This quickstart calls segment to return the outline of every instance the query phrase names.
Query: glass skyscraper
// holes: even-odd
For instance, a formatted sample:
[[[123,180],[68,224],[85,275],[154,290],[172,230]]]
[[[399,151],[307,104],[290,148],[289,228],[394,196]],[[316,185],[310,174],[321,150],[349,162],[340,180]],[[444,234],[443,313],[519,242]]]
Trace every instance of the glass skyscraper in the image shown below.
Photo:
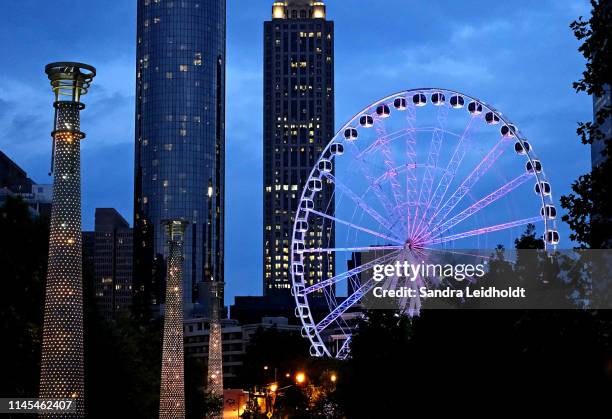
[[[334,134],[334,23],[326,18],[326,7],[323,1],[301,0],[275,1],[272,6],[272,19],[264,23],[264,241],[264,270],[263,287],[264,295],[277,296],[290,296],[290,250],[294,217],[302,189],[315,162]],[[334,260],[327,264],[316,258],[305,262],[305,282],[312,284],[333,276]],[[321,225],[312,229],[306,238],[308,247],[334,246],[331,228]],[[333,201],[329,193],[318,197],[315,208],[324,212],[323,205]]]
[[[206,296],[210,281],[223,281],[225,117],[226,0],[138,0],[137,21],[137,57],[135,147],[134,277],[135,303],[145,307],[162,303],[165,287],[166,260],[168,252],[163,223],[169,219],[188,222],[184,238],[183,295],[187,316],[200,300],[205,305],[210,299]]]

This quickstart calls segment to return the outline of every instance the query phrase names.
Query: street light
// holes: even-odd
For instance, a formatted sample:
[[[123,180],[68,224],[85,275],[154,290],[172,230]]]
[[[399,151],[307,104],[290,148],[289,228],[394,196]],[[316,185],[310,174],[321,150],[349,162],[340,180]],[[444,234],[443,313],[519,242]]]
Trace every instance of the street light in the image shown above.
[[[306,378],[305,374],[302,372],[298,372],[295,377],[296,381],[298,384],[302,384],[305,382]]]
[[[269,388],[270,388],[270,391],[274,393],[275,392],[277,391],[278,387],[279,386],[275,383],[274,383],[272,384],[271,384]]]
[[[330,379],[332,383],[335,383],[337,381],[337,377],[336,374],[331,374]]]

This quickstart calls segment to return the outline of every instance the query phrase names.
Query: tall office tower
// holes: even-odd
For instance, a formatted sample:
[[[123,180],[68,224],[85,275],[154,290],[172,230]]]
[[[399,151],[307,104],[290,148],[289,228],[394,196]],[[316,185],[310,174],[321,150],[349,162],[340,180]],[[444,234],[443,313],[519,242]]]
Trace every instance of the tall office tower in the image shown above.
[[[113,208],[95,208],[95,225],[93,253],[93,271],[95,298],[98,308],[98,312],[108,321],[115,319],[116,315],[130,308],[132,300],[132,255],[133,251],[132,230],[126,220]]]
[[[327,143],[334,136],[334,79],[333,50],[334,24],[326,19],[326,9],[323,1],[297,0],[274,2],[272,9],[272,20],[264,22],[264,262],[263,295],[290,295],[290,249],[294,216],[302,189],[316,160]],[[311,227],[305,244],[310,247],[333,247],[333,236],[330,227],[308,221]],[[332,276],[334,271],[333,261],[324,267],[320,259],[311,261],[306,261],[304,279],[308,283],[315,283]],[[327,208],[332,195],[328,194],[321,194],[315,205],[316,210],[334,212],[333,204]]]
[[[85,417],[84,392],[83,324],[82,246],[81,235],[80,142],[86,135],[80,131],[80,111],[86,106],[79,100],[87,91],[96,73],[94,68],[86,64],[66,62],[50,63],[45,68],[55,94],[52,167],[53,173],[53,192],[50,230],[49,251],[44,313],[40,389],[40,398],[51,399],[74,399],[75,411],[70,417]],[[53,417],[65,417],[54,413]]]
[[[182,293],[184,259],[183,254],[184,234],[187,223],[181,220],[169,220],[164,222],[166,230],[168,253],[166,292],[163,338],[160,398],[160,410],[159,417],[166,419],[185,418],[184,371],[183,324],[183,291]]]
[[[223,281],[225,117],[225,0],[138,0],[135,158],[134,270],[135,298],[139,307],[149,308],[163,302],[167,249],[161,224],[164,219],[182,219],[189,222],[184,239],[185,262],[183,279],[184,305],[187,313],[191,312],[200,294],[203,305],[208,301],[205,290],[210,281]]]

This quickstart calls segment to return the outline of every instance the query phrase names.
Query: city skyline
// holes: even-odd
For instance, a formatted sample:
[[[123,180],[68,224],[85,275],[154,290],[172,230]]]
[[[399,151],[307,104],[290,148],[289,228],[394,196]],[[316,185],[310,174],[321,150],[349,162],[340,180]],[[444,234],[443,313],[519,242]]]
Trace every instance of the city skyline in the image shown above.
[[[350,3],[328,1],[328,12],[337,22],[336,68],[338,83],[336,122],[341,124],[373,98],[390,91],[432,85],[454,88],[490,100],[509,114],[530,137],[537,138],[538,153],[547,161],[552,182],[556,187],[555,198],[568,191],[570,182],[590,167],[589,150],[576,142],[574,131],[576,121],[591,119],[591,100],[584,95],[574,95],[570,84],[580,73],[583,62],[574,52],[576,43],[568,27],[569,22],[577,15],[587,15],[588,2],[575,2],[566,10],[551,2],[534,6],[528,11],[519,11],[506,4],[485,9],[469,4],[463,14],[452,6],[443,11],[416,5],[414,9],[389,7],[397,16],[391,16],[387,10],[368,10]],[[270,3],[265,1],[238,7],[238,3],[229,1],[228,6],[228,149],[227,246],[226,272],[230,302],[233,295],[260,294],[261,269],[259,238],[262,224],[260,211],[246,212],[250,206],[259,209],[262,193],[260,139],[262,65],[261,22],[269,17]],[[82,61],[91,62],[99,69],[98,83],[95,88],[102,99],[92,99],[91,111],[83,117],[89,126],[90,137],[106,141],[100,145],[85,143],[83,148],[84,160],[89,159],[83,175],[85,230],[92,225],[93,207],[117,207],[124,216],[131,213],[131,190],[130,145],[133,138],[129,125],[130,114],[118,118],[111,128],[95,116],[114,108],[114,113],[129,109],[134,99],[125,84],[133,83],[133,72],[124,72],[135,39],[120,32],[109,36],[125,39],[125,62],[107,53],[106,58],[88,56]],[[36,117],[24,134],[26,143],[41,145],[38,155],[10,136],[3,141],[3,151],[25,168],[33,179],[41,183],[49,183],[44,174],[48,170],[47,115],[42,111],[40,127]],[[22,91],[36,102],[44,101],[39,80],[29,81],[28,71],[38,75],[40,64],[53,59],[41,53],[39,63],[34,64],[31,57],[22,64],[28,66],[17,83],[0,85],[4,92]],[[121,16],[129,26],[133,16],[122,14],[114,4],[104,16]],[[399,37],[393,27],[409,17],[416,25],[406,25],[404,34]],[[5,108],[1,123],[15,123],[17,117]],[[458,39],[464,44],[481,45],[472,52],[456,48]],[[532,41],[532,49],[516,48],[525,39]],[[70,54],[85,53],[78,45],[71,45]],[[366,48],[365,39],[374,42],[379,42],[376,48]],[[129,167],[120,169],[112,168],[113,161]],[[108,172],[116,171],[112,182],[108,182]],[[563,140],[565,150],[559,151],[558,140]],[[1,99],[10,104],[10,93]],[[126,81],[117,75],[129,74]],[[567,227],[563,226],[562,234],[566,237]],[[547,60],[552,62],[537,71]],[[369,54],[375,59],[363,60]],[[105,63],[110,62],[105,76]],[[54,56],[63,54],[54,49]],[[444,28],[436,32],[431,27]],[[542,37],[528,37],[536,33]]]

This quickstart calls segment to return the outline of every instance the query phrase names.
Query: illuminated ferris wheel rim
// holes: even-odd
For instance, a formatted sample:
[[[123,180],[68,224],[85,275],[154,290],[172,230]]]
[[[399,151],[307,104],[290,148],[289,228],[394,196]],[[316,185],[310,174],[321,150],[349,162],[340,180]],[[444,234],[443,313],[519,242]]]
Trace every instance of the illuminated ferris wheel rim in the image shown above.
[[[536,178],[536,190],[541,202],[541,220],[544,224],[544,241],[546,249],[555,249],[560,237],[556,229],[556,210],[553,204],[552,194],[542,166],[527,139],[513,122],[494,107],[475,97],[455,90],[443,88],[416,88],[397,92],[387,96],[367,106],[357,113],[344,124],[324,148],[311,171],[307,181],[303,188],[295,218],[291,246],[291,266],[292,290],[296,303],[296,316],[300,318],[303,324],[302,335],[311,341],[311,356],[333,356],[321,335],[322,330],[320,326],[327,318],[317,324],[313,319],[309,306],[303,278],[303,262],[301,255],[296,262],[296,233],[300,227],[300,223],[307,220],[310,212],[315,210],[304,209],[302,205],[305,199],[312,201],[317,192],[308,189],[310,182],[317,179],[321,181],[324,177],[318,163],[325,159],[333,160],[337,156],[330,152],[330,148],[336,144],[344,144],[348,142],[351,130],[355,131],[364,127],[358,123],[360,118],[374,115],[374,110],[386,104],[388,117],[396,99],[404,97],[404,108],[395,110],[405,110],[409,102],[415,109],[430,103],[433,95],[440,94],[441,103],[432,103],[438,106],[458,109],[470,107],[475,104],[477,112],[468,111],[474,116],[481,114],[494,118],[493,124],[501,124],[502,130],[507,127],[507,136],[516,140],[515,151],[527,157],[527,172]],[[347,334],[344,343],[335,355],[340,358],[346,358],[351,335]],[[459,106],[453,106],[452,99],[461,98]],[[425,102],[420,103],[409,100],[419,100],[422,94]],[[331,321],[324,324],[323,328],[329,325]],[[351,303],[357,303],[361,296]],[[302,266],[302,274],[297,268]],[[552,215],[547,212],[554,211]],[[346,302],[352,297],[348,296]],[[450,96],[450,102],[446,96]]]

